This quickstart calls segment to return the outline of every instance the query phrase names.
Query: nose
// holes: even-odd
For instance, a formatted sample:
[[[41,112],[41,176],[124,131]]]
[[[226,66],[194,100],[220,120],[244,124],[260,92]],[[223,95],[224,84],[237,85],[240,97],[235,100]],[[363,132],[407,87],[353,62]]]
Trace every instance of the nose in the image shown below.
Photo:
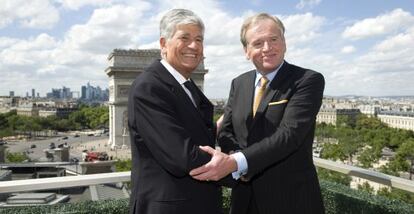
[[[196,40],[192,40],[188,45],[189,48],[195,49],[199,47],[199,45],[197,41]]]
[[[265,51],[271,50],[272,46],[273,45],[270,45],[268,41],[264,41],[263,48],[264,52]]]

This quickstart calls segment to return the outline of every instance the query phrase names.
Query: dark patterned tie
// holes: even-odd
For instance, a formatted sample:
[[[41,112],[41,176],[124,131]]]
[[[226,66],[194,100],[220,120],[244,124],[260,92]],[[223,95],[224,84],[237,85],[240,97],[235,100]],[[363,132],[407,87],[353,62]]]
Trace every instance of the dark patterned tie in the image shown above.
[[[197,87],[192,81],[188,80],[189,81],[184,82],[184,86],[190,91],[193,99],[196,106],[196,108],[200,107],[200,102],[201,100],[199,95],[198,94],[196,87]]]

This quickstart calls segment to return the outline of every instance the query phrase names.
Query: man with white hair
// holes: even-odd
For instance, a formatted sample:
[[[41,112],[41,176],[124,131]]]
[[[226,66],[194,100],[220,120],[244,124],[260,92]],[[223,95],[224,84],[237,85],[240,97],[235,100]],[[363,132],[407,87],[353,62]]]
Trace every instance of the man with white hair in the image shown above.
[[[132,164],[131,174],[132,190],[130,202],[130,213],[143,214],[183,214],[187,213],[208,214],[222,213],[221,208],[221,188],[213,182],[195,180],[189,175],[189,171],[210,161],[211,156],[199,148],[200,145],[215,147],[215,129],[212,121],[213,115],[213,106],[190,78],[191,73],[195,70],[203,58],[204,25],[200,18],[191,11],[182,9],[175,9],[166,13],[160,23],[160,41],[162,59],[156,61],[146,69],[146,71],[137,77],[130,90],[128,109],[128,124],[131,138]]]

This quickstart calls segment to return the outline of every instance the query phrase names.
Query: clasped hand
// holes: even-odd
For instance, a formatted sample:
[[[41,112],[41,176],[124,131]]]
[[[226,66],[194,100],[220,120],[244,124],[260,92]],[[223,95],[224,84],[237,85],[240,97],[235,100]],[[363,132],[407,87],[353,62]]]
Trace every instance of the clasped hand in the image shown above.
[[[222,152],[214,149],[208,146],[200,146],[199,148],[213,156],[210,161],[204,165],[190,171],[190,175],[195,179],[202,181],[217,181],[231,173],[237,170],[237,163],[233,157]]]

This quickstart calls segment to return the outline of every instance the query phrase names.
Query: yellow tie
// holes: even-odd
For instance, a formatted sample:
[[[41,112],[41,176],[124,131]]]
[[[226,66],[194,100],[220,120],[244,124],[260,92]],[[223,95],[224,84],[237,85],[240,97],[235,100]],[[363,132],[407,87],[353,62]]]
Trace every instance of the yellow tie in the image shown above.
[[[257,109],[265,92],[266,88],[266,86],[269,80],[264,76],[262,76],[260,80],[260,88],[259,88],[254,100],[253,109],[253,117],[255,116]]]

